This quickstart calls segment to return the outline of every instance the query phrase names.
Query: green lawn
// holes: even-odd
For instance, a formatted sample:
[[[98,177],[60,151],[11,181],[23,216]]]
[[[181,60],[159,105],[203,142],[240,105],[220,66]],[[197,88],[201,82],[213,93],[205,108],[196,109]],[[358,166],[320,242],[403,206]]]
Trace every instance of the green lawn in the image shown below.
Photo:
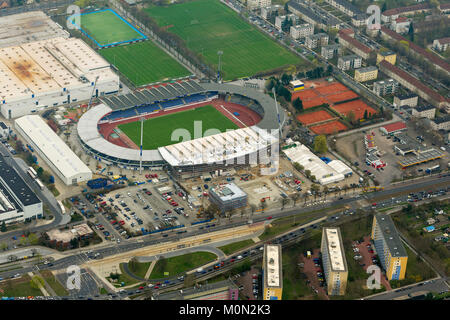
[[[174,4],[167,6],[150,6],[147,10],[148,14],[162,27],[166,27],[168,31],[173,33],[185,41],[186,46],[191,50],[203,56],[205,62],[213,66],[217,71],[218,61],[218,50],[223,52],[221,65],[224,79],[229,80],[253,75],[257,73],[289,65],[296,65],[302,63],[302,59],[283,47],[243,20],[231,9],[216,0],[196,0],[178,4]]]
[[[122,46],[118,46],[100,50],[99,52],[106,60],[112,64],[136,86],[141,86],[147,84],[188,76],[191,74],[189,71],[149,40],[141,42]]]
[[[86,14],[81,15],[81,28],[91,37],[101,46],[102,46],[119,42],[142,38],[144,37],[118,17],[116,14],[109,10],[103,11]]]
[[[237,129],[238,127],[230,120],[212,106],[209,105],[197,108],[170,114],[155,118],[149,119],[144,122],[144,128],[143,149],[155,149],[159,147],[181,142],[183,138],[187,141],[196,138],[201,138],[194,135],[194,121],[202,121],[201,125],[202,131],[202,136],[207,135],[215,134],[220,132],[224,132],[228,129]],[[126,134],[138,147],[140,143],[140,122],[136,121],[117,126],[118,128]],[[177,139],[172,140],[172,133],[177,129],[183,134],[186,129],[190,136],[177,137]],[[205,131],[211,129],[218,129],[216,130],[207,132]]]
[[[158,279],[165,278],[164,272],[169,272],[169,276],[174,276],[182,273],[196,268],[212,261],[216,258],[215,254],[208,252],[196,252],[160,260],[156,263],[152,272],[149,279]]]
[[[245,240],[237,242],[236,242],[220,247],[217,248],[221,250],[227,255],[228,255],[234,252],[251,245],[255,243],[253,241],[249,239],[250,240]]]
[[[135,261],[134,267],[131,267],[130,264],[128,266],[131,272],[135,275],[141,278],[144,278],[147,271],[151,263],[151,262],[142,263],[136,262]]]
[[[18,279],[9,279],[0,283],[0,297],[17,297],[38,296],[43,296],[41,290],[31,287],[30,282],[31,278],[27,275],[25,275]]]
[[[45,270],[40,272],[43,278],[48,284],[55,292],[58,296],[67,296],[68,292],[64,287],[55,277],[52,272],[48,270]]]

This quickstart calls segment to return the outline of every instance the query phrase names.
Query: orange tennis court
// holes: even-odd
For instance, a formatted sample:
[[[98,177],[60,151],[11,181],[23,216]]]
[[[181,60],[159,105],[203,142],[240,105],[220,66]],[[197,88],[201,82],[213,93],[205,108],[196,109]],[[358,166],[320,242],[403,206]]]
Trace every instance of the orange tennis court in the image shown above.
[[[330,95],[337,93],[348,91],[350,90],[342,84],[337,82],[336,82],[334,83],[333,83],[322,86],[313,89],[315,90],[321,95],[327,96]]]
[[[356,100],[348,102],[332,106],[331,108],[339,113],[345,115],[347,117],[351,110],[354,114],[356,119],[363,119],[365,110],[367,110],[368,115],[372,115],[376,113],[376,111],[361,100]]]
[[[358,98],[358,96],[355,92],[348,90],[349,91],[342,92],[335,94],[327,96],[326,99],[330,101],[331,103],[335,103],[339,102],[353,99]]]
[[[309,129],[313,132],[317,134],[333,134],[337,133],[341,131],[344,131],[348,129],[346,125],[341,122],[337,120],[318,125],[310,127]]]
[[[304,114],[298,115],[297,118],[303,125],[307,125],[325,121],[333,118],[334,117],[327,112],[328,111],[323,110],[319,110],[317,111],[311,112]]]

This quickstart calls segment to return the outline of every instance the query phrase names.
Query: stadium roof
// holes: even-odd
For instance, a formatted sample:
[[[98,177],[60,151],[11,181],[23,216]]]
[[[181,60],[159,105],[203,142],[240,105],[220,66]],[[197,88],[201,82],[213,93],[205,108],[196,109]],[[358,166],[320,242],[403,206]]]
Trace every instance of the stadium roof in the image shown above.
[[[185,96],[203,92],[206,90],[200,86],[194,81],[188,80],[182,82],[170,84],[170,83],[147,89],[137,91],[122,95],[102,98],[102,101],[106,103],[112,110],[117,110],[126,109],[139,106],[149,105],[153,103],[166,100],[170,100]]]
[[[91,173],[91,171],[62,140],[44,121],[39,115],[27,115],[15,120],[15,127],[19,126],[23,132],[40,150],[46,157],[57,169],[64,177],[69,178],[80,174]]]
[[[30,188],[17,172],[17,171],[8,164],[6,162],[2,155],[0,158],[0,178],[2,182],[0,185],[0,189],[1,193],[5,196],[9,196],[11,190],[17,198],[22,204],[26,206],[35,204],[41,202],[36,195]],[[18,206],[17,200],[13,197],[8,197],[8,201],[13,203],[14,205]]]
[[[211,82],[209,83],[202,83],[200,84],[205,90],[210,91],[216,91],[220,93],[228,93],[239,94],[247,97],[252,99],[256,101],[260,104],[263,109],[264,113],[262,116],[262,119],[257,125],[259,128],[268,130],[275,129],[279,129],[277,113],[275,105],[275,100],[268,95],[256,90],[251,88],[228,84],[220,84]],[[285,115],[283,109],[279,107],[280,117],[280,121],[283,126],[285,119]]]
[[[392,257],[408,257],[405,249],[393,222],[391,217],[388,215],[379,213],[375,215],[377,222],[380,229],[387,246],[388,246],[390,253]]]
[[[100,104],[86,112],[80,119],[77,126],[78,135],[85,145],[98,152],[113,158],[130,160],[131,161],[140,161],[140,151],[137,149],[132,149],[119,146],[108,141],[101,136],[98,130],[97,125],[101,118],[112,111],[112,109],[104,104]],[[143,161],[162,161],[163,159],[157,150],[143,150],[142,157]]]
[[[278,142],[278,139],[273,136],[265,130],[262,130],[255,126],[251,127],[238,129],[208,136],[201,138],[170,145],[158,149],[163,158],[172,166],[187,166],[203,164],[225,163],[237,158],[244,157],[249,154],[253,154],[259,151],[267,149],[267,146]],[[254,158],[255,162],[260,159]]]

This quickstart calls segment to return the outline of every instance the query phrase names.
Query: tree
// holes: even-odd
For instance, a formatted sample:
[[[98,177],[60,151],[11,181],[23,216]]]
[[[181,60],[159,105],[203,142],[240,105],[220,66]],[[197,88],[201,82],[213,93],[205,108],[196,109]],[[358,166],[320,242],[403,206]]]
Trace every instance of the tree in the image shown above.
[[[128,266],[130,270],[130,271],[135,272],[136,272],[138,266],[138,262],[136,257],[134,257],[128,262]]]
[[[291,193],[291,198],[293,202],[293,206],[295,206],[297,201],[299,200],[300,196],[301,195],[297,192],[296,192],[292,194]]]
[[[364,113],[363,117],[366,121],[368,117],[368,113],[367,108],[364,112]],[[380,112],[381,114],[381,111]]]
[[[186,274],[185,278],[184,279],[184,287],[188,288],[193,286],[195,282],[195,274],[193,273],[189,273],[191,274]]]
[[[281,83],[282,81],[283,85],[288,85],[291,80],[292,82],[292,75],[289,75],[285,73],[283,73],[281,79]]]
[[[323,154],[327,152],[327,144],[325,135],[319,135],[315,137],[314,142],[314,152],[316,152],[320,154]]]
[[[0,229],[1,232],[6,232],[7,230],[7,228],[4,220],[3,222]]]
[[[39,289],[42,287],[44,287],[45,283],[43,278],[39,276],[35,275],[35,277],[34,275],[30,281],[30,285],[32,288]]]
[[[282,197],[281,200],[282,210],[284,210],[285,205],[288,204],[289,200],[288,198]]]
[[[293,106],[298,112],[302,112],[303,110],[303,104],[301,99],[300,98],[296,98],[293,102]]]
[[[355,124],[356,118],[356,117],[353,111],[351,111],[347,114],[347,118],[348,120],[352,125]]]

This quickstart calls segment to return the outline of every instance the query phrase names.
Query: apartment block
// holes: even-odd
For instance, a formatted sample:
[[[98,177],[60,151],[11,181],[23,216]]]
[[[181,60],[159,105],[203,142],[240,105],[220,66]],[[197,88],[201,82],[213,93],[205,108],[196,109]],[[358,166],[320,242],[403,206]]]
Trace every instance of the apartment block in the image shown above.
[[[373,84],[373,92],[379,96],[383,96],[391,94],[393,94],[397,91],[399,87],[399,83],[395,80],[393,79],[390,79],[386,80],[382,80],[378,81]]]
[[[361,67],[362,62],[362,58],[356,55],[347,55],[345,56],[339,57],[338,62],[338,68],[344,71],[352,69],[356,69]]]
[[[328,295],[344,295],[346,290],[348,274],[347,262],[346,261],[341,234],[339,228],[323,228],[322,233],[321,250],[322,256],[323,268],[327,285],[327,291]]]
[[[312,24],[307,23],[305,24],[301,24],[293,26],[291,26],[290,30],[290,34],[292,38],[298,40],[296,39],[304,38],[306,37],[314,34],[314,25]]]
[[[369,67],[360,68],[356,70],[355,71],[355,75],[354,77],[356,81],[360,82],[364,82],[376,79],[378,75],[378,69],[374,66],[367,66]]]

